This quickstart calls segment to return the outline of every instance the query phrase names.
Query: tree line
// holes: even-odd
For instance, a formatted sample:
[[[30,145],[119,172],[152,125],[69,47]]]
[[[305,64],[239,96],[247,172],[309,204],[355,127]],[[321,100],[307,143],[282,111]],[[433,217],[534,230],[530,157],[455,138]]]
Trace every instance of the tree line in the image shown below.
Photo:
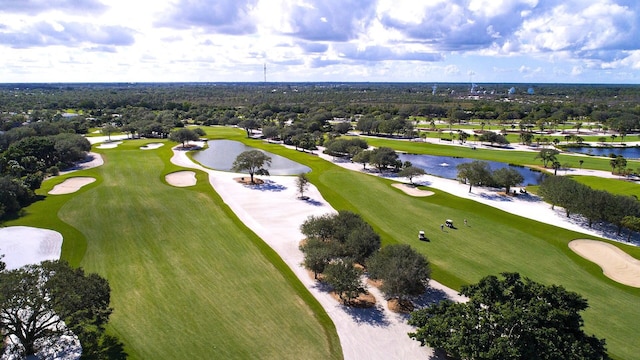
[[[484,161],[475,160],[473,161],[457,165],[457,179],[461,182],[469,185],[469,192],[471,192],[473,186],[504,187],[507,194],[510,192],[511,187],[522,183],[524,179],[522,175],[515,169],[508,167],[500,168],[496,170],[492,170],[488,162]]]
[[[588,222],[590,228],[594,222],[604,221],[613,224],[617,227],[617,232],[619,236],[623,228],[629,229],[629,233],[640,231],[640,204],[637,199],[631,196],[615,195],[603,190],[595,190],[570,178],[562,176],[549,176],[540,184],[539,195],[553,207],[560,206],[564,208],[567,218],[572,214],[582,215]]]
[[[14,215],[37,199],[34,190],[39,189],[45,177],[51,175],[57,175],[59,171],[71,167],[75,162],[85,159],[91,146],[88,140],[64,123],[42,123],[38,122],[14,128],[0,133],[0,218],[5,215]]]

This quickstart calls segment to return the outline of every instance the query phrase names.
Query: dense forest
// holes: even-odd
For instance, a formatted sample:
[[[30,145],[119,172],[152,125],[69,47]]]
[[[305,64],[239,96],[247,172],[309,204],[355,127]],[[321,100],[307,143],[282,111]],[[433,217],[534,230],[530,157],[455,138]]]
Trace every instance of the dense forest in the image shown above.
[[[250,134],[253,129],[261,129],[264,136],[308,149],[324,143],[328,134],[344,134],[353,127],[365,133],[393,136],[415,137],[417,127],[435,128],[436,121],[452,124],[475,122],[484,127],[494,125],[522,135],[535,129],[556,129],[568,123],[615,133],[622,137],[640,128],[640,86],[630,85],[518,84],[484,84],[354,83],[146,83],[136,84],[115,83],[111,84],[0,84],[0,215],[15,213],[36,199],[33,192],[47,175],[54,174],[83,158],[90,147],[83,135],[98,128],[104,135],[122,131],[133,137],[167,137],[173,129],[189,124],[210,125],[238,125]]]

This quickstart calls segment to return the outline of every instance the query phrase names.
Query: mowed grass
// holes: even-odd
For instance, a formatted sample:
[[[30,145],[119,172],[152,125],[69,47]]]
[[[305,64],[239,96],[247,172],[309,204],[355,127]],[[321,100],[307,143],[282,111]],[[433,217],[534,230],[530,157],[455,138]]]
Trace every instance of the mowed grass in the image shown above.
[[[205,173],[197,172],[198,185],[190,188],[176,188],[164,183],[164,175],[179,168],[169,164],[171,142],[159,149],[144,151],[139,149],[143,141],[128,141],[114,149],[103,150],[106,164],[81,174],[100,178],[99,183],[73,195],[49,196],[22,221],[29,223],[41,211],[58,212],[59,219],[71,225],[49,220],[50,228],[66,227],[68,232],[77,235],[69,238],[69,244],[75,251],[68,250],[62,253],[76,260],[89,272],[97,272],[108,279],[112,288],[112,306],[115,310],[108,328],[125,342],[127,351],[132,359],[251,359],[337,359],[343,356],[334,326],[322,308],[279,257],[239,221],[211,188]]]
[[[470,200],[458,198],[435,189],[436,195],[423,198],[411,197],[390,186],[390,180],[346,170],[309,154],[254,140],[247,140],[238,129],[206,128],[211,138],[223,137],[238,140],[305,164],[314,170],[308,176],[334,208],[357,211],[380,233],[385,244],[396,243],[410,244],[428,257],[432,265],[434,279],[454,288],[474,282],[487,275],[516,271],[534,280],[547,284],[559,284],[586,297],[590,306],[584,314],[586,331],[606,339],[609,351],[616,359],[640,359],[640,347],[637,343],[637,324],[640,319],[637,309],[640,299],[640,290],[619,284],[605,277],[599,267],[573,253],[567,245],[572,239],[592,237],[519,217]],[[453,219],[459,229],[441,231],[439,225],[447,218]],[[640,259],[640,248],[616,244],[631,255]],[[424,230],[430,242],[417,241],[418,230]],[[468,221],[468,228],[462,223],[465,217]]]
[[[640,185],[634,182],[626,181],[622,179],[613,179],[590,176],[572,176],[573,179],[596,190],[604,190],[614,194],[631,196],[635,196],[636,198],[640,198]]]

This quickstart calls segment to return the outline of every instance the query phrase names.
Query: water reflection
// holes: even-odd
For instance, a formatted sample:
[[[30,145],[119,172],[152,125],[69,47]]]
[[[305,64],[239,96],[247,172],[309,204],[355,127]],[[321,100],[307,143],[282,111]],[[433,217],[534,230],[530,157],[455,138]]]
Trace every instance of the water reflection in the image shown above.
[[[474,159],[450,157],[444,156],[421,155],[411,154],[400,154],[398,158],[402,161],[410,161],[415,166],[424,170],[429,174],[450,179],[456,179],[457,175],[457,165],[474,161]],[[547,174],[524,167],[511,165],[505,163],[492,161],[486,161],[494,171],[498,169],[507,167],[515,169],[523,176],[524,180],[521,185],[539,185],[544,179]]]
[[[245,145],[241,142],[229,140],[210,140],[208,143],[208,148],[194,153],[193,158],[205,166],[217,170],[230,171],[234,161],[239,154],[248,150],[256,150],[256,149]],[[259,150],[271,157],[272,161],[271,166],[268,167],[268,170],[271,175],[295,175],[309,172],[310,168],[288,159],[284,157],[261,150]]]
[[[579,148],[567,148],[566,151],[599,156],[605,156],[607,157],[613,154],[617,156],[620,155],[626,158],[633,159],[640,158],[640,147],[581,147]]]

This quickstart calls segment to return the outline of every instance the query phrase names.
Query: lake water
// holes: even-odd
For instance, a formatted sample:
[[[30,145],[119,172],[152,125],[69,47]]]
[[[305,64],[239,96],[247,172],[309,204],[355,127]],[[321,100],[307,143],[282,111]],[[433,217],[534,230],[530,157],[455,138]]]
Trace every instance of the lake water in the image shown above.
[[[604,147],[583,147],[579,148],[568,148],[567,151],[580,153],[598,156],[604,156],[608,157],[612,153],[616,155],[621,155],[626,158],[631,159],[636,159],[640,158],[640,147],[614,147],[610,148]]]
[[[194,152],[193,158],[205,166],[217,170],[230,171],[237,156],[242,152],[256,149],[245,145],[241,142],[229,140],[210,140],[208,143],[208,148],[201,151]],[[295,175],[309,172],[310,168],[281,156],[277,155],[262,150],[258,150],[272,158],[271,166],[265,167],[271,175]]]
[[[413,166],[423,169],[429,174],[444,178],[453,179],[457,179],[457,165],[474,161],[474,159],[450,157],[444,156],[421,155],[411,154],[400,154],[398,158],[402,161],[410,161]],[[492,161],[487,161],[493,171],[500,168],[509,167],[515,169],[523,176],[524,180],[521,185],[537,185],[541,183],[547,175],[541,172],[529,169],[525,167],[515,166],[504,163]]]

